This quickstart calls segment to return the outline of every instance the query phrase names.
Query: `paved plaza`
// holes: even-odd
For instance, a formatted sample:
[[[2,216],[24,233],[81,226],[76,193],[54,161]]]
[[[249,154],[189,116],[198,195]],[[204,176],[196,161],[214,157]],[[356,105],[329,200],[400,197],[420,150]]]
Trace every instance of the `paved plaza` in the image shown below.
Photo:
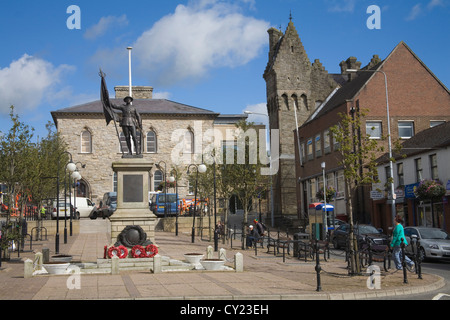
[[[44,247],[50,249],[50,255],[54,255],[55,241],[50,235],[46,241],[33,241],[33,249],[31,253],[25,245],[25,252],[20,252],[20,258],[16,251],[11,254],[11,261],[7,262],[3,261],[0,273],[0,300],[109,300],[113,299],[130,300],[258,300],[340,300],[373,299],[392,296],[407,296],[411,294],[436,290],[444,285],[444,280],[436,275],[424,274],[422,279],[418,279],[416,274],[408,273],[408,284],[403,283],[403,274],[400,270],[387,273],[382,270],[379,276],[379,289],[369,289],[368,284],[369,275],[349,276],[342,256],[334,254],[325,262],[321,256],[321,291],[317,291],[317,274],[315,270],[316,262],[311,260],[305,261],[287,254],[284,263],[281,253],[276,255],[267,252],[267,248],[259,249],[256,256],[254,250],[242,250],[239,241],[234,241],[232,249],[229,243],[219,243],[219,248],[226,248],[227,258],[226,266],[234,267],[234,255],[239,252],[244,256],[244,272],[195,270],[187,271],[171,271],[156,273],[145,270],[136,271],[124,270],[117,274],[80,274],[75,286],[71,275],[37,275],[30,278],[24,278],[24,260],[35,258],[35,252],[41,252]],[[60,242],[60,254],[71,254],[75,262],[96,262],[98,258],[103,258],[105,245],[110,245],[110,238],[107,228],[92,230],[82,228],[79,234],[68,237],[68,242],[64,245],[62,235]],[[158,246],[160,255],[184,261],[184,254],[194,252],[206,253],[208,247],[214,243],[198,237],[192,243],[190,234],[181,233],[177,236],[172,233],[156,231],[155,239]],[[218,252],[213,253],[218,258]]]

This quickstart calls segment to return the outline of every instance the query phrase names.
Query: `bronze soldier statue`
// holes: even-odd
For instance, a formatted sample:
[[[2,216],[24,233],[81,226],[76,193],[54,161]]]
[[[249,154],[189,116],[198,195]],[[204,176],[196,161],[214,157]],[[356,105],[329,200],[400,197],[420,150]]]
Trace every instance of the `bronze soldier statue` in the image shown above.
[[[142,133],[142,122],[141,117],[137,110],[131,103],[133,101],[133,97],[128,96],[124,98],[125,105],[117,106],[111,103],[111,107],[114,109],[121,110],[122,112],[122,118],[120,122],[120,126],[122,127],[123,133],[126,139],[126,143],[128,148],[128,155],[132,155],[131,140],[132,138],[136,149],[135,151],[137,155],[141,155],[141,144],[138,138],[136,129],[139,129]]]

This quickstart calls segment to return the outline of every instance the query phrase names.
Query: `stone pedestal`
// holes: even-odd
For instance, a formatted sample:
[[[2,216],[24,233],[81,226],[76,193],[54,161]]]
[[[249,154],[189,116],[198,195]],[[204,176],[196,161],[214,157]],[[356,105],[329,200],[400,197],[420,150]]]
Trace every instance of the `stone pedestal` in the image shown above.
[[[125,158],[112,164],[113,171],[117,174],[117,209],[110,218],[111,224],[111,237],[113,245],[117,242],[119,236],[124,229],[129,226],[139,226],[146,234],[148,240],[154,243],[155,237],[155,229],[156,217],[149,209],[148,197],[149,191],[149,173],[153,164],[141,158]]]

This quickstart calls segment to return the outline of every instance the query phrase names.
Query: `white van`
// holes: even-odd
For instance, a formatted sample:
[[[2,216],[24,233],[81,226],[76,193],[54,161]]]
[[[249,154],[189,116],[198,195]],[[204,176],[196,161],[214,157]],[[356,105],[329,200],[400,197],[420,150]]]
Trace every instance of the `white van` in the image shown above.
[[[90,199],[81,197],[76,197],[76,202],[75,204],[75,200],[72,196],[72,205],[73,205],[75,209],[76,207],[75,216],[77,219],[82,218],[87,218],[94,207],[96,205]]]
[[[73,196],[71,199],[71,206],[75,208],[73,219],[77,219],[82,218],[87,218],[95,205],[90,199],[82,197],[76,197],[75,200]],[[64,199],[60,199],[60,203],[59,218],[64,218],[65,214],[68,219],[70,216],[69,203],[64,203]],[[58,201],[54,200],[53,207],[51,214],[52,219],[56,219],[58,215],[57,216],[56,205]]]

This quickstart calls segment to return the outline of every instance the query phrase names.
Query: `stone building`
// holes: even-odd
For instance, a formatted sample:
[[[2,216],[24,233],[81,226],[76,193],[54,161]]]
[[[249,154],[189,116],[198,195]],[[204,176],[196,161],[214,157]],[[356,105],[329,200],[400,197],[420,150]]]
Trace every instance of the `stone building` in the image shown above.
[[[329,74],[317,59],[311,64],[294,25],[291,19],[284,34],[279,30],[272,28],[268,30],[269,38],[269,60],[263,76],[266,82],[267,104],[269,119],[270,130],[279,129],[278,154],[279,171],[273,176],[274,200],[274,215],[295,218],[301,217],[298,208],[296,194],[295,159],[295,148],[292,134],[296,127],[304,123],[315,110],[342,81],[341,76],[336,76]],[[276,154],[273,149],[271,154]],[[272,162],[278,160],[272,158]]]
[[[202,160],[202,155],[212,143],[221,146],[227,143],[226,131],[235,128],[234,124],[241,120],[246,119],[248,115],[222,115],[212,111],[175,102],[169,100],[152,98],[153,87],[133,87],[134,105],[142,117],[143,131],[143,158],[154,164],[150,174],[150,190],[154,192],[164,180],[164,169],[168,178],[174,173],[173,169],[177,170],[179,176],[178,191],[181,197],[193,197],[193,186],[189,186],[187,178],[187,167],[192,163],[200,164]],[[55,111],[51,113],[57,129],[68,145],[68,151],[72,154],[74,162],[86,164],[84,169],[78,163],[78,169],[82,176],[78,190],[79,195],[88,197],[98,204],[105,192],[116,191],[117,187],[117,181],[111,165],[122,158],[122,151],[117,134],[120,134],[122,147],[125,152],[127,147],[119,123],[116,127],[113,121],[107,126],[104,116],[102,102],[98,100],[92,102]],[[117,105],[123,104],[123,99],[129,93],[127,85],[115,87],[116,97],[110,101]],[[154,165],[160,164],[160,170]],[[176,192],[171,188],[167,192]]]

